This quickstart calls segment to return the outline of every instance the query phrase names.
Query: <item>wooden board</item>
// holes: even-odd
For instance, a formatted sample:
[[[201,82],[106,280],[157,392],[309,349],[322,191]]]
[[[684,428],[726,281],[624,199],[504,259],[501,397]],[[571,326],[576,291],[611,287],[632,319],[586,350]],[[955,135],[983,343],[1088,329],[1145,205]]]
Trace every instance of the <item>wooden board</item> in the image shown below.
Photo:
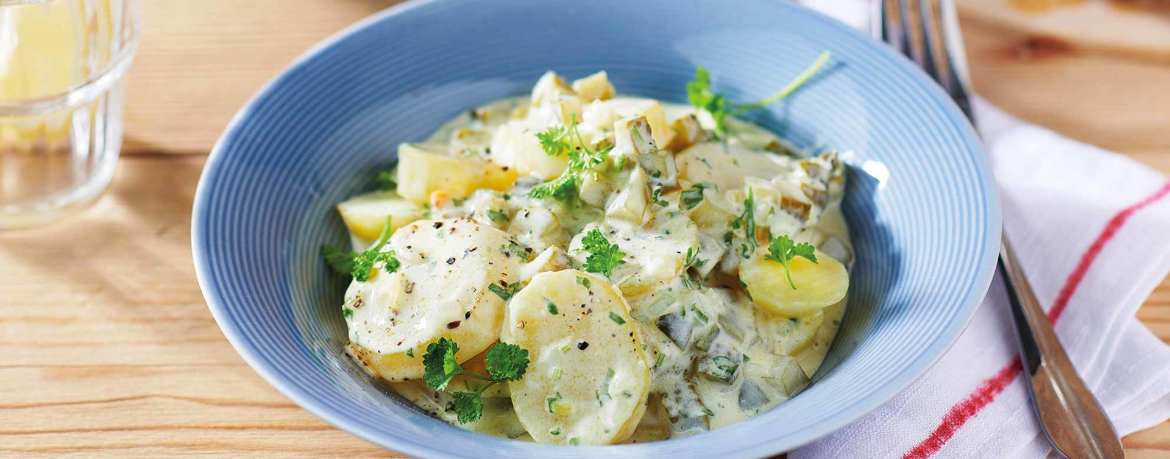
[[[190,206],[204,157],[229,119],[251,94],[312,44],[356,20],[394,2],[385,0],[145,0],[146,30],[128,90],[126,149],[114,186],[94,207],[64,222],[35,230],[0,233],[0,457],[62,458],[83,457],[358,458],[399,457],[330,426],[280,395],[244,364],[223,337],[206,308],[195,281],[190,250]],[[1081,140],[1121,152],[1164,172],[1170,172],[1170,101],[1170,64],[1158,59],[1111,52],[1109,48],[1037,34],[1028,21],[1014,23],[972,10],[961,2],[976,88],[993,102],[1025,118]],[[1170,458],[1169,422],[1124,439],[1130,458]],[[1162,339],[1170,342],[1170,278],[1148,300],[1137,315]]]

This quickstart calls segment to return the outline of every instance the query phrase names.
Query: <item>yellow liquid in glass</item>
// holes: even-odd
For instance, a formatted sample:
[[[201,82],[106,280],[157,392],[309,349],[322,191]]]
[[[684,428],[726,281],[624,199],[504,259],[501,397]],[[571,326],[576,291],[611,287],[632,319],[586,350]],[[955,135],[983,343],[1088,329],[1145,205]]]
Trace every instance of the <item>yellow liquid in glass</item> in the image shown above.
[[[136,35],[137,0],[46,0],[30,3],[4,5],[0,0],[0,228],[26,226],[54,218],[95,199],[112,179],[122,137],[122,88],[118,81],[128,60],[113,62],[129,46],[121,40],[133,40]]]
[[[50,0],[39,3],[0,6],[0,101],[8,103],[62,96],[100,74],[110,60],[112,31],[109,1],[65,0]],[[0,143],[22,149],[39,142],[49,146],[66,140],[71,123],[71,110],[56,113],[0,119]]]

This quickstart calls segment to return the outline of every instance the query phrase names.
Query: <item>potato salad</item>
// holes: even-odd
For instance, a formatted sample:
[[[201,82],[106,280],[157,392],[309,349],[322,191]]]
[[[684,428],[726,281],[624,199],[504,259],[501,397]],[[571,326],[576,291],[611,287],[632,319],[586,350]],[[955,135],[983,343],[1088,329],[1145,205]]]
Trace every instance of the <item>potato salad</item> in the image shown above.
[[[377,174],[376,191],[341,202],[337,207],[352,236],[353,251],[327,247],[322,250],[328,264],[353,278],[340,307],[350,334],[347,352],[368,374],[386,381],[404,398],[435,417],[476,432],[549,444],[596,445],[662,440],[717,429],[771,409],[802,391],[825,357],[844,313],[853,253],[840,208],[844,185],[843,165],[834,151],[806,156],[782,138],[733,116],[761,105],[735,105],[710,90],[710,77],[701,69],[687,90],[691,106],[619,95],[604,71],[570,82],[549,71],[535,83],[530,96],[499,101],[463,113],[439,129],[427,142],[400,144],[396,169]]]

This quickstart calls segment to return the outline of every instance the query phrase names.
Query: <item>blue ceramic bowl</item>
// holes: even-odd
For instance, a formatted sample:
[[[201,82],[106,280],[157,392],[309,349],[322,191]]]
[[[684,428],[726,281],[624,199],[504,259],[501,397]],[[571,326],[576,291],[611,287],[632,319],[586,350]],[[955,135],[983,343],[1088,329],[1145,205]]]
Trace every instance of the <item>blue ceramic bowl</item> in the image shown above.
[[[369,18],[315,47],[268,85],[235,117],[208,160],[198,189],[193,215],[193,248],[200,285],[211,310],[230,342],[256,371],[296,403],[342,429],[387,448],[421,457],[612,458],[760,457],[792,449],[842,427],[880,405],[927,369],[961,333],[990,283],[1000,231],[1000,215],[991,177],[975,132],[944,93],[906,60],[833,20],[789,3],[772,0],[518,0],[504,1],[438,0],[404,4]],[[562,447],[525,443],[471,433],[420,414],[375,383],[341,352],[347,336],[339,305],[345,285],[330,274],[317,255],[320,243],[345,243],[345,230],[332,205],[363,190],[375,169],[394,163],[397,143],[420,140],[456,113],[502,97],[523,94],[547,68],[574,78],[605,68],[621,92],[685,103],[685,85],[700,63],[712,72],[717,90],[740,102],[760,99],[788,82],[826,49],[832,52],[832,64],[791,99],[752,114],[751,119],[807,148],[852,150],[844,210],[858,251],[847,313],[833,348],[809,389],[771,411],[717,432],[656,443],[602,447]]]

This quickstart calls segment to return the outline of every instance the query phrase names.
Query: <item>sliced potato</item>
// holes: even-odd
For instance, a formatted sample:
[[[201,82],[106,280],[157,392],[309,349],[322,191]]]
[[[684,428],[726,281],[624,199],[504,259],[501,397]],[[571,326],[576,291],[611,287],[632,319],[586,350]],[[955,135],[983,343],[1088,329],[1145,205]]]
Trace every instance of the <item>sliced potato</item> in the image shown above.
[[[596,100],[604,100],[612,98],[615,93],[615,87],[610,83],[606,71],[600,71],[591,75],[576,80],[572,82],[572,88],[577,94],[581,101],[587,103]]]
[[[554,246],[550,246],[535,257],[532,261],[524,263],[520,266],[520,276],[521,282],[527,283],[531,282],[532,278],[538,274],[545,272],[552,272],[562,270],[568,268],[570,263],[569,257],[561,248]]]
[[[393,191],[383,191],[360,195],[339,203],[336,207],[347,227],[352,234],[364,240],[374,240],[380,236],[385,226],[387,217],[390,217],[391,232],[425,216],[424,209],[413,202],[405,200]]]
[[[621,295],[603,278],[576,270],[540,273],[511,300],[505,325],[504,339],[529,351],[532,361],[524,378],[509,383],[514,408],[521,422],[536,441],[543,443],[597,445],[617,443],[630,436],[643,416],[651,384],[650,367],[642,351],[639,332]]]
[[[766,337],[774,352],[785,355],[794,355],[809,346],[823,323],[825,315],[822,309],[806,316],[800,317],[789,317],[775,314],[763,308],[756,308],[755,317],[759,333]]]
[[[713,142],[698,144],[686,149],[677,155],[676,162],[680,178],[690,183],[708,183],[714,185],[717,190],[724,191],[742,187],[745,174],[730,161],[730,156],[724,148],[724,144]]]
[[[534,85],[531,97],[531,102],[532,106],[538,106],[550,102],[563,95],[574,95],[575,93],[566,80],[550,70],[543,74]]]
[[[676,160],[680,178],[691,183],[705,182],[715,184],[719,190],[729,190],[744,187],[744,177],[752,177],[770,179],[787,174],[792,168],[790,159],[772,154],[749,150],[742,145],[711,142],[702,142],[680,152]]]
[[[466,218],[455,219],[418,221],[399,229],[390,239],[386,249],[395,251],[402,267],[395,273],[386,273],[380,266],[367,282],[352,282],[346,294],[345,307],[351,345],[350,353],[370,372],[390,381],[402,381],[421,377],[423,370],[422,357],[428,344],[445,337],[459,343],[458,361],[462,362],[482,352],[498,338],[506,301],[487,287],[492,283],[503,286],[519,281],[516,257],[506,256],[502,251],[508,240],[506,233]]]
[[[626,444],[644,443],[669,439],[671,431],[671,423],[665,408],[662,403],[660,397],[652,393],[649,398],[646,410],[640,422],[631,436],[621,443]]]
[[[569,241],[569,236],[556,214],[544,207],[536,205],[531,205],[518,210],[510,222],[507,232],[516,236],[517,241],[536,251],[542,251],[552,245],[564,247]]]
[[[581,241],[585,235],[594,228],[599,229],[611,244],[615,244],[625,253],[624,262],[613,269],[611,278],[619,287],[625,297],[632,298],[674,283],[682,272],[685,262],[687,250],[698,247],[698,228],[682,214],[671,218],[661,215],[662,219],[652,228],[644,228],[612,220],[600,225],[589,225],[573,238],[569,246],[569,253],[577,266],[582,266],[590,253],[583,251]]]
[[[849,283],[848,273],[844,266],[835,259],[819,251],[815,252],[817,263],[796,256],[790,263],[791,278],[796,287],[795,290],[788,282],[784,266],[777,262],[765,259],[766,250],[762,247],[749,259],[744,261],[740,267],[740,278],[746,285],[755,303],[775,313],[791,317],[798,317],[808,315],[834,304],[845,298]]]
[[[542,130],[535,127],[533,123],[527,120],[513,120],[499,127],[491,145],[491,160],[496,163],[508,167],[519,175],[535,175],[545,180],[553,179],[560,175],[568,166],[568,159],[567,155],[557,156],[550,156],[542,149],[536,134]]]
[[[800,366],[808,377],[812,377],[823,362],[839,329],[846,305],[847,299],[824,309],[824,321],[813,338],[811,343],[794,355]]]
[[[403,197],[421,205],[428,202],[433,192],[440,191],[452,198],[464,198],[477,189],[484,188],[503,190],[510,188],[517,176],[516,171],[473,156],[452,155],[448,146],[441,144],[416,144],[404,143],[399,146],[398,185],[398,193]]]

